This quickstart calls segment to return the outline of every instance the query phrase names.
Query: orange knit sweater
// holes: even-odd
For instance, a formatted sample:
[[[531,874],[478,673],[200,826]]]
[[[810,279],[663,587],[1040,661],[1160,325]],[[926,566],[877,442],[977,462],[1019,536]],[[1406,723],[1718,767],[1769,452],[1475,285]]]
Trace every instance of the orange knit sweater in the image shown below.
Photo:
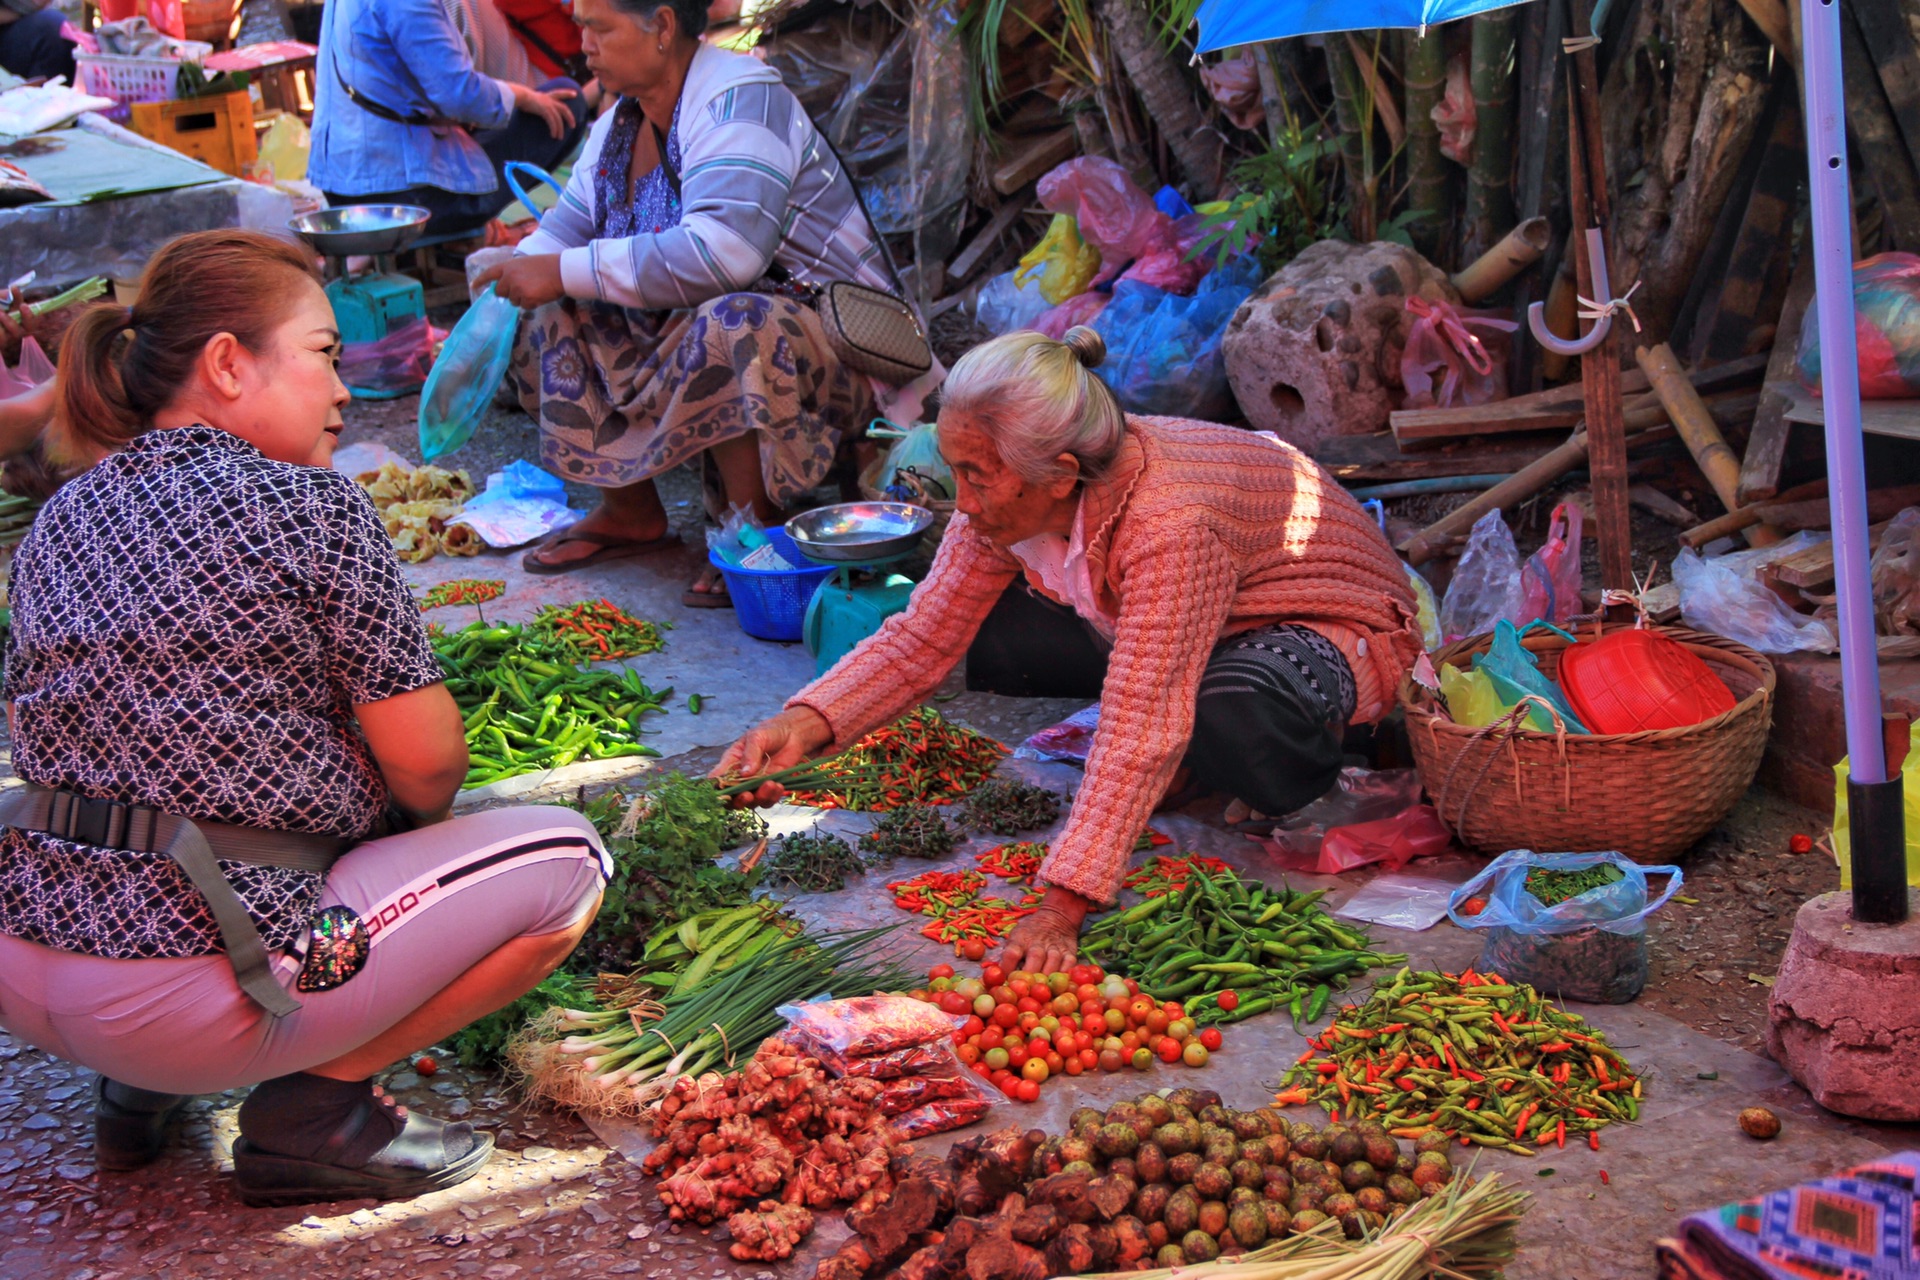
[[[1134,844],[1187,750],[1201,675],[1221,637],[1280,621],[1309,626],[1331,639],[1347,658],[1357,686],[1356,722],[1371,723],[1389,711],[1398,682],[1420,649],[1415,603],[1400,562],[1376,524],[1350,495],[1301,452],[1237,429],[1171,419],[1129,417],[1126,442],[1109,473],[1082,491],[1089,571],[1102,604],[1118,620],[1094,743],[1068,822],[1040,873],[1046,881],[1102,903],[1116,897]],[[841,747],[896,717],[932,692],[960,660],[992,605],[1023,570],[1018,558],[971,530],[964,514],[956,516],[910,605],[789,702],[821,713]]]

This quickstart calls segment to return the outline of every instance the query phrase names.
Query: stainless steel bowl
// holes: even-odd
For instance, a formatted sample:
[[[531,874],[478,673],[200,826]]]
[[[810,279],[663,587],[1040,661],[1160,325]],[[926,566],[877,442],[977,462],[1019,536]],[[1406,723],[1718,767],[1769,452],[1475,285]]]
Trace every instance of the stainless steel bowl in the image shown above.
[[[430,211],[416,206],[394,205],[356,205],[323,210],[293,218],[288,223],[289,228],[322,254],[334,257],[354,255],[395,253],[406,247],[419,237],[431,216]]]
[[[785,528],[797,547],[811,559],[837,563],[859,563],[885,560],[910,552],[934,521],[933,513],[925,508],[905,503],[864,501],[827,506],[804,513],[787,522]]]

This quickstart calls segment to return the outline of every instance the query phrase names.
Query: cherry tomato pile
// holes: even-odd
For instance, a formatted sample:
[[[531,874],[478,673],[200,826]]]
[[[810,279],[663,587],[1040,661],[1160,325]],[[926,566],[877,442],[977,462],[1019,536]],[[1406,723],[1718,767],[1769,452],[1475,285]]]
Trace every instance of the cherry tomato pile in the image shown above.
[[[988,964],[978,978],[957,976],[952,966],[943,964],[931,969],[927,987],[910,994],[966,1021],[953,1035],[959,1059],[1013,1100],[1037,1101],[1043,1084],[1053,1076],[1149,1069],[1156,1058],[1170,1065],[1203,1066],[1223,1042],[1219,1028],[1197,1029],[1178,1002],[1160,1003],[1140,992],[1135,982],[1106,974],[1097,966],[1082,964],[1063,974],[1006,973],[999,965]]]

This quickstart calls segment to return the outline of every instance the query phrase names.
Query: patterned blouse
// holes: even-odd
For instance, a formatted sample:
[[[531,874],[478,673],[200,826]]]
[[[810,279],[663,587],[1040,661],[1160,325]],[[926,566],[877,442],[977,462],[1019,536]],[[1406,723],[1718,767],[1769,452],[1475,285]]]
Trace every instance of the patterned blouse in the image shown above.
[[[14,560],[4,695],[14,706],[13,767],[27,781],[227,824],[359,838],[373,830],[388,801],[387,787],[354,721],[353,708],[431,685],[443,678],[379,517],[360,487],[331,469],[280,464],[226,431],[197,426],[150,431],[62,488],[43,509]],[[36,833],[10,831],[0,838],[0,931],[51,947],[114,958],[193,957],[223,950],[206,901],[167,855],[105,850]],[[221,865],[271,949],[288,949],[304,936],[323,882],[317,873],[228,862]]]

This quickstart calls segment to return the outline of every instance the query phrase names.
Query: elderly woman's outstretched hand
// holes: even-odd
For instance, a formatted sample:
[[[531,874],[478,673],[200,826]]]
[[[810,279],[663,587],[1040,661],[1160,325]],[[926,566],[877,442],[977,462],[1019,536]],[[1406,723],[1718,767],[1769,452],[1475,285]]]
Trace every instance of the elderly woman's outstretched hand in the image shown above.
[[[1009,936],[1000,963],[1009,972],[1055,973],[1067,971],[1075,963],[1081,924],[1093,904],[1069,890],[1050,886],[1037,909],[1017,923]]]
[[[710,775],[719,779],[752,777],[796,766],[831,745],[834,737],[830,725],[819,713],[804,705],[789,708],[750,730],[728,748]],[[736,797],[736,805],[769,805],[778,801],[786,792],[778,783],[769,782],[752,792]]]

